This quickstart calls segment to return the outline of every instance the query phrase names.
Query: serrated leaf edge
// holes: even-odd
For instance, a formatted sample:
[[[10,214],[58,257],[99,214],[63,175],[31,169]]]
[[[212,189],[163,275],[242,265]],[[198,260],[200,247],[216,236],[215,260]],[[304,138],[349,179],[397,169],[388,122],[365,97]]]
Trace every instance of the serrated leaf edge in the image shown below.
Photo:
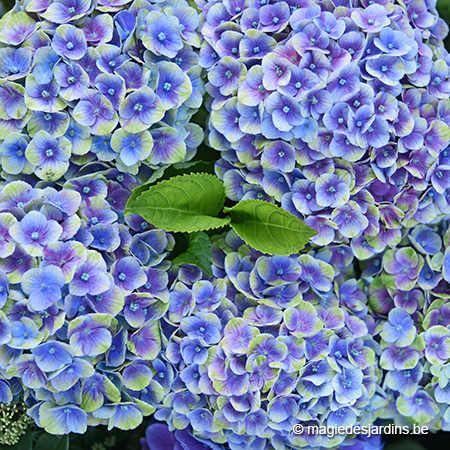
[[[301,250],[307,245],[305,244],[300,248],[296,246],[290,246],[286,245],[288,249],[289,253],[282,252],[278,253],[269,252],[258,249],[247,243],[243,236],[235,228],[231,219],[229,224],[242,240],[248,244],[251,247],[260,252],[271,255],[288,256],[298,253]],[[231,207],[224,207],[224,213],[230,212],[237,206],[244,203],[252,203],[269,204],[274,206],[278,208],[281,212],[286,214],[294,219],[299,220],[299,218],[283,208],[273,203],[268,202],[264,200],[254,199],[247,199],[239,202],[235,205]],[[318,234],[318,232],[307,225],[303,224],[307,227],[311,229],[315,233],[310,237],[312,237]],[[293,249],[291,252],[289,249]]]
[[[203,172],[193,172],[188,174],[178,175],[170,178],[166,180],[162,180],[156,183],[151,185],[148,189],[142,192],[139,196],[134,199],[136,202],[151,189],[164,183],[169,184],[173,180],[179,178],[183,178],[195,176],[200,175],[204,177],[205,176],[216,179],[221,183],[222,189],[222,194],[221,202],[225,203],[225,187],[222,181],[215,175]],[[202,231],[207,231],[222,228],[230,224],[231,218],[229,217],[224,217],[223,220],[229,220],[222,225],[215,226],[211,227],[201,228],[191,231],[175,231],[171,229],[165,229],[163,230],[172,233],[192,233]],[[128,200],[124,210],[124,215],[139,214],[133,211],[133,209],[128,206]],[[204,216],[207,217],[214,217],[212,216]]]
[[[225,201],[225,188],[222,181],[215,175],[203,172],[195,172],[190,173],[181,175],[177,175],[166,180],[162,180],[156,183],[157,184],[152,184],[148,189],[142,192],[139,196],[135,198],[136,202],[140,197],[146,193],[152,188],[160,185],[166,183],[166,184],[178,178],[182,178],[199,175],[204,176],[206,176],[217,179],[222,185],[223,189],[223,201]],[[126,211],[127,207],[127,205],[126,205],[124,213]]]

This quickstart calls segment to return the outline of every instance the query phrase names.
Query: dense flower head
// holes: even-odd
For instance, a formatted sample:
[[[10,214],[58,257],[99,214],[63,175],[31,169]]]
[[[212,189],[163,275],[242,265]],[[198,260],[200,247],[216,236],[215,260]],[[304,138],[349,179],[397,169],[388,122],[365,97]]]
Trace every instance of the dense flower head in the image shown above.
[[[130,363],[140,356],[143,366],[152,379],[152,363],[161,351],[161,325],[159,320],[168,309],[168,263],[162,260],[174,246],[174,238],[161,230],[125,227],[122,202],[108,203],[108,192],[123,190],[127,198],[140,182],[133,176],[110,169],[69,179],[63,187],[59,184],[46,185],[36,180],[29,184],[23,181],[11,181],[1,192],[2,243],[0,261],[0,384],[1,402],[8,403],[12,400],[10,383],[20,379],[21,390],[26,390],[28,413],[38,424],[52,434],[83,433],[96,412],[121,401],[122,393],[105,375],[102,365],[115,376],[127,380],[131,373]],[[130,248],[131,241],[152,232],[158,233],[153,237],[153,257],[139,260]],[[103,419],[98,422],[129,429],[137,424],[119,415],[114,420],[99,412]],[[153,409],[150,405],[140,404],[138,400],[127,405],[140,420]],[[135,389],[136,383],[126,381],[125,385]],[[43,399],[38,392],[50,393]]]
[[[180,374],[181,382],[173,385],[162,406],[156,406],[155,419],[168,422],[170,429],[178,429],[179,424],[196,439],[204,441],[213,448],[224,439],[230,447],[239,434],[247,435],[249,448],[262,439],[261,448],[268,448],[278,441],[295,448],[300,438],[290,433],[294,423],[325,423],[338,426],[360,423],[361,413],[370,423],[389,418],[400,424],[405,419],[439,429],[447,426],[444,418],[436,418],[436,410],[447,407],[446,387],[450,376],[446,369],[450,355],[450,310],[447,312],[449,271],[445,243],[449,240],[448,224],[429,226],[420,225],[404,231],[404,239],[380,254],[373,253],[357,270],[351,245],[310,245],[302,254],[285,257],[264,255],[251,249],[232,231],[217,238],[213,245],[213,279],[193,269],[190,276],[182,268],[172,270],[173,290],[169,294],[167,341],[162,358]],[[343,436],[337,441],[303,435],[305,445],[320,445],[327,448],[340,448],[348,443]],[[151,424],[143,447],[159,449],[163,444],[149,432],[158,426]],[[203,297],[207,296],[219,305],[205,311]],[[163,438],[184,448],[173,434]],[[227,290],[219,295],[219,280],[224,280]],[[423,264],[431,248],[437,257]],[[427,408],[410,407],[416,402],[416,396]],[[423,301],[429,295],[429,304]],[[433,288],[428,284],[433,279]]]
[[[22,398],[29,417],[51,434],[83,433],[97,424],[127,430],[138,427],[146,416],[155,416],[142,442],[144,450],[332,448],[382,449],[379,438],[293,434],[293,424],[340,426],[371,424],[391,420],[397,425],[416,424],[435,430],[450,430],[450,127],[450,58],[442,43],[448,29],[436,13],[434,2],[283,0],[172,0],[168,1],[118,0],[31,0],[17,6],[0,20],[0,413]],[[124,207],[134,188],[160,175],[167,166],[192,160],[206,133],[209,145],[221,153],[215,167],[230,200],[259,199],[277,203],[319,232],[300,254],[285,256],[263,254],[244,243],[233,230],[211,236],[212,275],[192,265],[175,265],[170,261],[176,238],[134,214],[124,217]],[[207,123],[204,131],[194,118],[206,94]]]
[[[35,167],[35,173],[43,179],[58,180],[68,171],[67,162],[80,166],[88,162],[101,161],[107,162],[129,173],[148,172],[147,168],[192,159],[203,138],[203,128],[189,121],[201,105],[204,92],[203,69],[198,63],[198,52],[202,41],[199,32],[199,13],[187,1],[169,2],[147,2],[143,7],[140,1],[99,4],[86,0],[60,0],[53,2],[33,2],[2,20],[0,79],[0,142],[3,170],[10,174],[29,174]],[[39,175],[49,171],[38,163],[34,144],[26,140],[28,136],[32,138],[40,131],[45,131],[55,138],[67,138],[72,145],[66,146],[65,160],[56,155],[51,176]],[[163,150],[168,156],[164,160],[149,158],[153,129],[172,127],[184,140],[194,131],[201,139],[191,140],[189,152],[170,158],[178,151],[168,142]],[[116,142],[112,149],[107,144],[116,131],[126,131],[133,134],[145,132],[145,139],[140,139],[135,148],[122,139]],[[18,137],[14,141],[10,134],[23,135],[26,142]],[[29,144],[35,151],[26,153]]]
[[[338,3],[335,10],[321,1],[296,2],[247,2],[228,8],[217,0],[202,2],[204,40],[199,63],[208,69],[209,144],[223,153],[218,172],[234,201],[248,198],[249,192],[258,188],[265,200],[278,202],[290,212],[308,221],[320,233],[312,239],[317,243],[345,242],[359,247],[361,242],[368,242],[367,252],[357,252],[358,259],[381,252],[394,241],[391,230],[400,226],[435,223],[448,215],[448,184],[445,157],[450,140],[450,131],[444,113],[448,106],[449,57],[441,42],[447,31],[445,23],[429,7],[418,8],[413,1],[405,10],[395,2]],[[379,230],[388,234],[383,240],[379,235]],[[329,226],[318,226],[324,219]],[[395,224],[391,219],[392,214],[397,217]]]

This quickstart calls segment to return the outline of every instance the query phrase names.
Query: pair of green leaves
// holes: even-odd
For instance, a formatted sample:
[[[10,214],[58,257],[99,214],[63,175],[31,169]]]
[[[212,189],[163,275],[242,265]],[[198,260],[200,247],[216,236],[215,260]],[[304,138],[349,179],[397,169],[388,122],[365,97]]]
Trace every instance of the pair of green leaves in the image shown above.
[[[231,208],[225,207],[225,189],[223,184],[216,176],[205,173],[192,173],[187,175],[174,177],[145,188],[141,186],[134,191],[125,208],[125,214],[137,214],[153,225],[169,232],[178,232],[197,233],[230,225],[245,242],[255,249],[268,254],[288,255],[298,253],[317,232],[307,226],[295,216],[274,204],[259,200],[243,200]],[[190,243],[202,247],[201,242],[205,243],[204,235],[197,234]]]

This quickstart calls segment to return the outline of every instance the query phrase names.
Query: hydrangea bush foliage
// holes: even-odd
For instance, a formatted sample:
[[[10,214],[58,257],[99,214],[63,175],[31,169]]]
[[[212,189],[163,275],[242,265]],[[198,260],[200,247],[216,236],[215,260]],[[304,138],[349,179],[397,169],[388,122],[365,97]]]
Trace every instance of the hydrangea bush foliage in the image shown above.
[[[2,444],[14,444],[31,422],[53,435],[84,434],[89,427],[130,430],[153,418],[141,443],[144,449],[284,450],[306,448],[382,449],[381,437],[293,434],[294,424],[326,426],[417,425],[450,432],[450,98],[450,56],[442,44],[449,28],[436,12],[436,1],[296,0],[151,1],[145,0],[24,0],[0,17],[0,427]],[[189,238],[192,248],[180,249],[181,235],[160,229],[136,213],[130,202],[143,200],[142,185],[164,176],[164,171],[189,172],[201,158],[215,159],[215,174],[224,182],[228,212],[241,200],[261,200],[285,209],[317,232],[301,253],[286,255],[263,253],[244,242],[235,231],[213,231]],[[186,264],[189,251],[203,264]],[[206,127],[197,124],[206,111]]]

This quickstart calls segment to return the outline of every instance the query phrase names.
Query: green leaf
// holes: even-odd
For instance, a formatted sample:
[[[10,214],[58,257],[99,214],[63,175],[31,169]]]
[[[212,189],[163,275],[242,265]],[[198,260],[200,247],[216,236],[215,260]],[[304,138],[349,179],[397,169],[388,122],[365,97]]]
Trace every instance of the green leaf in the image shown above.
[[[128,201],[125,210],[125,215],[134,213],[139,215],[153,225],[169,232],[189,232],[202,231],[225,226],[230,222],[230,218],[217,218],[223,207],[225,199],[225,192],[223,183],[215,176],[203,173],[180,176],[165,180],[151,187],[136,199]]]
[[[61,436],[55,435],[51,435],[47,433],[41,434],[33,448],[33,450],[69,450],[69,442],[68,435]]]
[[[189,5],[195,9],[198,13],[201,13],[201,11],[197,5],[194,0],[188,0]]]
[[[129,199],[128,202],[132,202],[138,198],[142,193],[146,191],[158,180],[163,176],[164,172],[164,168],[162,167],[154,171],[152,175],[147,181],[147,182],[138,187],[134,189],[133,188],[132,194]]]
[[[211,243],[207,234],[203,232],[198,232],[196,233],[189,234],[189,245],[186,251],[179,255],[172,261],[174,265],[189,264],[194,265],[208,274],[208,275],[213,276],[211,264],[212,256]]]
[[[283,209],[271,203],[259,200],[245,200],[240,202],[232,208],[225,208],[224,212],[229,213],[231,217],[230,225],[245,242],[254,248],[264,253],[282,255],[290,255],[299,252],[317,232],[306,225],[295,216]]]
[[[191,161],[184,163],[177,163],[162,167],[159,168],[153,172],[152,176],[148,179],[146,183],[134,189],[127,203],[133,203],[142,193],[146,191],[158,180],[162,181],[178,175],[184,175],[196,172],[209,173],[214,174],[214,161]]]
[[[214,161],[201,161],[193,161],[182,163],[178,163],[169,165],[164,171],[162,179],[168,179],[175,176],[182,175],[186,175],[192,173],[199,173],[197,172],[214,174]]]

